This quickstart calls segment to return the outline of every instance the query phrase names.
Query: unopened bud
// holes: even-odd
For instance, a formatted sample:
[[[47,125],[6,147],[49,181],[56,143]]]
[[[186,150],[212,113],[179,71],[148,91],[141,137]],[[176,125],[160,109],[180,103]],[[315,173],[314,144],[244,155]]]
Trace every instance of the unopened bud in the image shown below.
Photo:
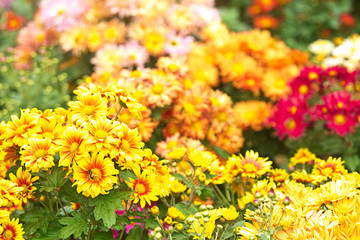
[[[268,197],[271,199],[275,197],[275,193],[273,188],[271,188],[268,194]]]
[[[197,219],[200,219],[202,216],[202,214],[198,212],[193,216]]]
[[[289,196],[286,196],[284,200],[283,199],[283,204],[286,206],[290,204],[290,201]]]
[[[256,191],[254,196],[256,200],[257,199],[258,199],[262,197],[262,194],[258,191]]]
[[[201,205],[200,208],[201,211],[203,211],[207,209],[208,208],[204,205]]]

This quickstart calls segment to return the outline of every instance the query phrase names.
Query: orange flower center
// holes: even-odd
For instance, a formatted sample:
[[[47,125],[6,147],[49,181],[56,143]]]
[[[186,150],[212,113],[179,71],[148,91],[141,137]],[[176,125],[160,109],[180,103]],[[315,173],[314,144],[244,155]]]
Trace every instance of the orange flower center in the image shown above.
[[[101,129],[101,130],[96,131],[95,136],[96,138],[101,139],[105,139],[107,136],[107,132]]]
[[[244,65],[241,63],[234,63],[232,66],[232,70],[236,75],[240,75],[240,74],[244,73],[245,69]]]
[[[164,86],[161,84],[154,84],[152,88],[151,89],[152,93],[157,95],[161,95],[164,91]]]
[[[254,164],[250,163],[245,163],[243,167],[244,168],[246,172],[256,172],[257,170],[257,168]]]
[[[304,84],[300,86],[299,89],[299,93],[303,95],[305,95],[308,91],[309,90],[307,85]]]
[[[40,149],[36,150],[34,155],[36,159],[43,158],[45,156],[46,152],[44,149]]]
[[[296,114],[297,108],[296,106],[292,106],[290,110],[292,115]]]
[[[321,171],[324,176],[327,176],[332,174],[333,172],[333,168],[329,167],[324,168],[322,171]]]
[[[71,153],[75,153],[78,149],[79,148],[79,144],[75,142],[73,142],[70,147],[70,151]]]
[[[99,169],[93,168],[95,169],[90,169],[88,173],[89,173],[90,178],[94,181],[98,181],[101,177],[101,171]]]
[[[346,117],[342,114],[337,114],[334,116],[334,120],[337,125],[344,125],[346,121]]]
[[[338,108],[342,108],[344,106],[343,102],[338,102],[337,105]]]
[[[93,114],[95,109],[94,108],[93,106],[86,106],[83,111],[84,111],[85,114],[89,116]]]
[[[57,12],[58,15],[62,15],[65,11],[65,9],[59,9]]]
[[[13,238],[13,234],[11,230],[7,230],[3,233],[3,237],[6,239],[12,239]]]
[[[224,112],[219,112],[216,117],[219,122],[225,122],[227,118],[227,114]]]
[[[144,184],[143,184],[140,183],[136,184],[135,188],[135,192],[139,194],[142,194],[146,192],[146,188],[145,188]]]
[[[126,140],[122,140],[121,149],[126,152],[130,149],[130,143]]]
[[[296,125],[296,121],[295,123],[294,119],[290,119],[286,122],[285,126],[287,130],[291,130],[295,129]]]

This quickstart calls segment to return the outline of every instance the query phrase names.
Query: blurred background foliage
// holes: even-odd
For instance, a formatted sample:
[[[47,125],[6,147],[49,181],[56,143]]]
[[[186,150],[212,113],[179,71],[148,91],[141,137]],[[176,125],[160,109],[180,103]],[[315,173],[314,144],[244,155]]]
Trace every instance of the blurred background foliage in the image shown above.
[[[220,9],[220,13],[223,20],[231,30],[238,31],[247,30],[255,27],[270,30],[273,34],[286,42],[286,44],[293,48],[299,48],[306,51],[308,45],[315,40],[325,38],[344,37],[360,31],[360,25],[355,23],[359,21],[360,5],[360,1],[356,0],[260,0],[216,0],[217,7]]]

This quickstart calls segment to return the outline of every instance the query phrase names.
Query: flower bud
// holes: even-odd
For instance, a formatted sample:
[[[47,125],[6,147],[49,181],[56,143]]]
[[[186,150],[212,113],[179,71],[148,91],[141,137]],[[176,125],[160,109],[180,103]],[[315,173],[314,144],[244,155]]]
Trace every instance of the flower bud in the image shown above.
[[[283,204],[286,206],[290,204],[290,201],[289,196],[286,196],[284,200],[283,199]]]
[[[271,188],[268,194],[268,197],[271,199],[276,197],[275,193],[273,188]]]
[[[159,207],[157,206],[153,206],[152,208],[151,206],[150,212],[151,210],[151,214],[155,217],[159,216]]]
[[[222,230],[223,228],[223,226],[222,225],[218,225],[216,226],[218,230]]]
[[[208,210],[212,210],[213,208],[213,206],[212,205],[208,205],[206,206]]]
[[[206,217],[209,216],[209,212],[208,211],[204,211],[203,213],[202,211],[202,215]]]
[[[254,202],[254,206],[257,207],[261,204],[260,203],[259,199],[255,199]]]
[[[162,238],[162,234],[158,232],[157,232],[154,237],[154,239],[159,240],[163,239]]]
[[[203,220],[205,223],[208,222],[209,222],[209,218],[208,217],[204,217]]]
[[[191,224],[196,220],[192,217],[188,217],[187,220],[188,224]]]
[[[193,216],[197,219],[200,219],[202,216],[203,215],[199,212],[198,212]]]
[[[184,227],[182,223],[178,223],[176,226],[176,230],[181,231],[185,230],[184,229]]]
[[[208,208],[204,205],[201,205],[200,208],[201,211],[203,211],[207,209]]]
[[[154,232],[158,233],[162,231],[161,227],[156,227],[154,230]]]
[[[262,197],[262,194],[258,191],[256,191],[254,196],[256,200],[257,199],[258,199]]]

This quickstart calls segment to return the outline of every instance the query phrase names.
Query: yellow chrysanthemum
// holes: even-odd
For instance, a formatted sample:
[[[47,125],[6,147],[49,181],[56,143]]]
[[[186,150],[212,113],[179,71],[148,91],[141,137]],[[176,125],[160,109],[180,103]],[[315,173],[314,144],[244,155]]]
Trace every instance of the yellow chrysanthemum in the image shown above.
[[[347,173],[347,171],[343,165],[344,162],[340,160],[342,159],[340,158],[335,158],[329,157],[326,161],[320,160],[316,162],[312,171],[312,174],[316,175],[320,175],[328,178],[332,178],[338,174],[339,174],[343,175]]]
[[[251,150],[252,151],[246,151],[245,156],[240,155],[239,157],[235,156],[237,165],[243,177],[249,177],[253,178],[262,176],[264,174],[269,171],[270,171],[272,162],[268,160],[267,162],[268,158],[259,157],[258,153]]]
[[[2,231],[0,235],[0,239],[5,240],[21,240],[25,239],[23,237],[24,232],[22,226],[22,224],[19,224],[19,219],[12,219],[11,221],[1,224],[2,230]]]
[[[41,169],[47,172],[51,167],[55,165],[54,162],[54,156],[56,152],[55,146],[51,143],[50,139],[43,139],[31,138],[28,139],[29,145],[25,145],[21,151],[20,150],[22,165],[26,165],[26,168],[33,172],[37,172]]]
[[[108,114],[107,102],[106,99],[102,98],[100,94],[92,94],[89,92],[87,93],[83,93],[77,96],[77,101],[70,101],[68,104],[72,113],[71,121],[74,122],[81,120],[87,121],[91,119],[95,120],[99,118],[103,118],[107,116]]]
[[[69,166],[75,161],[81,158],[87,157],[88,155],[88,150],[86,149],[87,143],[87,131],[82,129],[77,128],[73,125],[68,127],[63,131],[63,137],[61,140],[59,149],[60,157],[59,166]]]
[[[137,203],[140,202],[140,205],[143,209],[147,203],[150,206],[152,201],[157,201],[158,199],[157,195],[159,195],[160,191],[159,187],[160,187],[155,180],[155,176],[153,175],[147,175],[143,173],[137,175],[137,179],[132,179],[128,182],[127,182],[130,188],[131,188],[136,192],[130,197],[133,199],[133,203]]]
[[[190,150],[188,154],[188,156],[189,160],[193,163],[195,167],[207,168],[208,167],[217,159],[216,155],[208,151],[192,150]]]
[[[187,186],[181,183],[176,179],[173,178],[173,180],[171,180],[170,187],[171,192],[175,194],[181,193],[186,191],[185,190],[187,189]]]
[[[115,132],[121,131],[120,130],[120,126],[119,122],[112,122],[111,120],[107,119],[102,119],[100,118],[96,120],[90,120],[90,121],[86,126],[87,131],[88,129],[88,135],[87,140],[88,144],[87,146],[88,150],[90,150],[94,152],[101,152],[106,155],[108,153],[110,153],[113,148],[113,144],[115,144],[115,135],[114,137]]]
[[[19,199],[24,203],[27,203],[27,199],[33,199],[32,192],[35,191],[37,188],[31,184],[40,178],[38,176],[32,177],[30,173],[26,170],[24,170],[20,167],[17,171],[16,176],[10,172],[9,176],[11,181],[15,183],[20,187],[22,187],[22,190],[19,195]]]
[[[17,186],[17,184],[9,180],[1,179],[0,180],[0,193],[1,191],[0,200],[0,207],[5,206],[10,206],[15,205],[15,206],[19,205],[20,201],[19,202],[20,196],[20,194],[23,189],[22,187]]]
[[[239,212],[237,212],[235,207],[231,206],[228,208],[221,209],[222,216],[223,216],[225,220],[229,221],[233,221],[238,218],[239,214]]]
[[[120,173],[116,168],[115,170],[114,164],[110,158],[106,158],[101,154],[94,154],[89,158],[83,158],[78,160],[76,164],[73,165],[73,177],[75,181],[73,185],[77,185],[77,191],[78,193],[82,192],[83,195],[94,198],[100,194],[107,194],[110,189],[111,191],[113,184],[117,182],[117,177],[113,175]]]
[[[301,148],[299,149],[298,149],[294,156],[291,158],[290,159],[290,163],[294,166],[297,164],[301,164],[312,163],[314,162],[316,158],[315,154],[311,153],[308,148]]]

